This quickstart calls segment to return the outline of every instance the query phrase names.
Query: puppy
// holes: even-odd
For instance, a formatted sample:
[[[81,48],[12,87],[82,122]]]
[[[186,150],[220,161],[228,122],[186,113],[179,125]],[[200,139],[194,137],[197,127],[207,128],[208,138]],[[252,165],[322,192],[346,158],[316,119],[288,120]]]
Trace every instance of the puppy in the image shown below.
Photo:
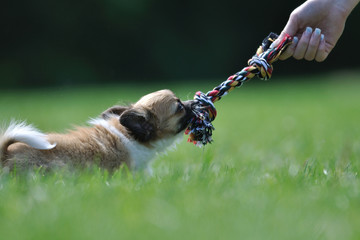
[[[43,134],[29,124],[12,122],[7,129],[0,133],[0,161],[2,166],[11,170],[15,168],[20,170],[39,167],[50,169],[61,166],[78,167],[84,167],[95,163],[111,172],[125,164],[132,170],[144,169],[152,173],[148,163],[158,152],[163,152],[180,137],[194,115],[192,107],[195,101],[181,101],[169,90],[161,90],[144,96],[134,104],[129,106],[114,106],[102,113],[100,117],[90,121],[91,127],[79,127],[64,134],[53,133]]]

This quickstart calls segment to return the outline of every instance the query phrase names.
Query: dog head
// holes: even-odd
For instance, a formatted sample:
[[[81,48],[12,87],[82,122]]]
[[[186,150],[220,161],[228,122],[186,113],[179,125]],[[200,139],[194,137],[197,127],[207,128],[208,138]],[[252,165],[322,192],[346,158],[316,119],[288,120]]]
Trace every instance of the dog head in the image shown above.
[[[105,111],[101,116],[106,119],[113,115],[120,116],[119,121],[137,141],[145,143],[174,136],[175,135],[185,130],[194,115],[192,108],[194,104],[192,100],[184,102],[177,98],[173,92],[169,90],[159,90],[161,91],[154,92],[144,96],[137,102],[131,106],[127,107],[119,106],[115,106]]]

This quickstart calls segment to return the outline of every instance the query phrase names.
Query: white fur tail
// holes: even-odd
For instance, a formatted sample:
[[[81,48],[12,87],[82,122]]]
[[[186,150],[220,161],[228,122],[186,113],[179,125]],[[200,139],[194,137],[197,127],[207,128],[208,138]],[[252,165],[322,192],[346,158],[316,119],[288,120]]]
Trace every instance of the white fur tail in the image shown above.
[[[18,122],[12,121],[9,126],[5,131],[0,131],[0,159],[4,153],[9,145],[16,142],[21,142],[26,144],[34,148],[44,150],[55,148],[56,144],[51,144],[46,140],[46,135],[42,133],[34,127],[32,125],[28,125],[24,122]]]

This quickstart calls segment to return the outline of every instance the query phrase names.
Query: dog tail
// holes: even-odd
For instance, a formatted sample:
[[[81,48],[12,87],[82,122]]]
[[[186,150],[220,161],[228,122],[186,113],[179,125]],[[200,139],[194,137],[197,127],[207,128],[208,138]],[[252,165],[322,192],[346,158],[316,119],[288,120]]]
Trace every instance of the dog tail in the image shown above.
[[[46,135],[42,133],[34,127],[25,123],[26,122],[21,122],[11,121],[11,122],[6,130],[0,130],[0,163],[5,159],[7,152],[7,148],[12,144],[17,142],[21,142],[26,144],[32,147],[37,149],[46,150],[54,148],[57,144],[51,144],[46,140]]]

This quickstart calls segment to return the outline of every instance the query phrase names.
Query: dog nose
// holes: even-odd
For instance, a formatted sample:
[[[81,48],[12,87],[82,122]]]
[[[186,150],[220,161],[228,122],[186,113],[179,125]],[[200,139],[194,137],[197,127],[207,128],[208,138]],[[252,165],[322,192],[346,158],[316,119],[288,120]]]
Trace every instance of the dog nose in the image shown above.
[[[189,109],[193,109],[196,103],[196,100],[186,100],[188,101],[184,101],[183,103],[185,106],[186,107],[191,108]]]

